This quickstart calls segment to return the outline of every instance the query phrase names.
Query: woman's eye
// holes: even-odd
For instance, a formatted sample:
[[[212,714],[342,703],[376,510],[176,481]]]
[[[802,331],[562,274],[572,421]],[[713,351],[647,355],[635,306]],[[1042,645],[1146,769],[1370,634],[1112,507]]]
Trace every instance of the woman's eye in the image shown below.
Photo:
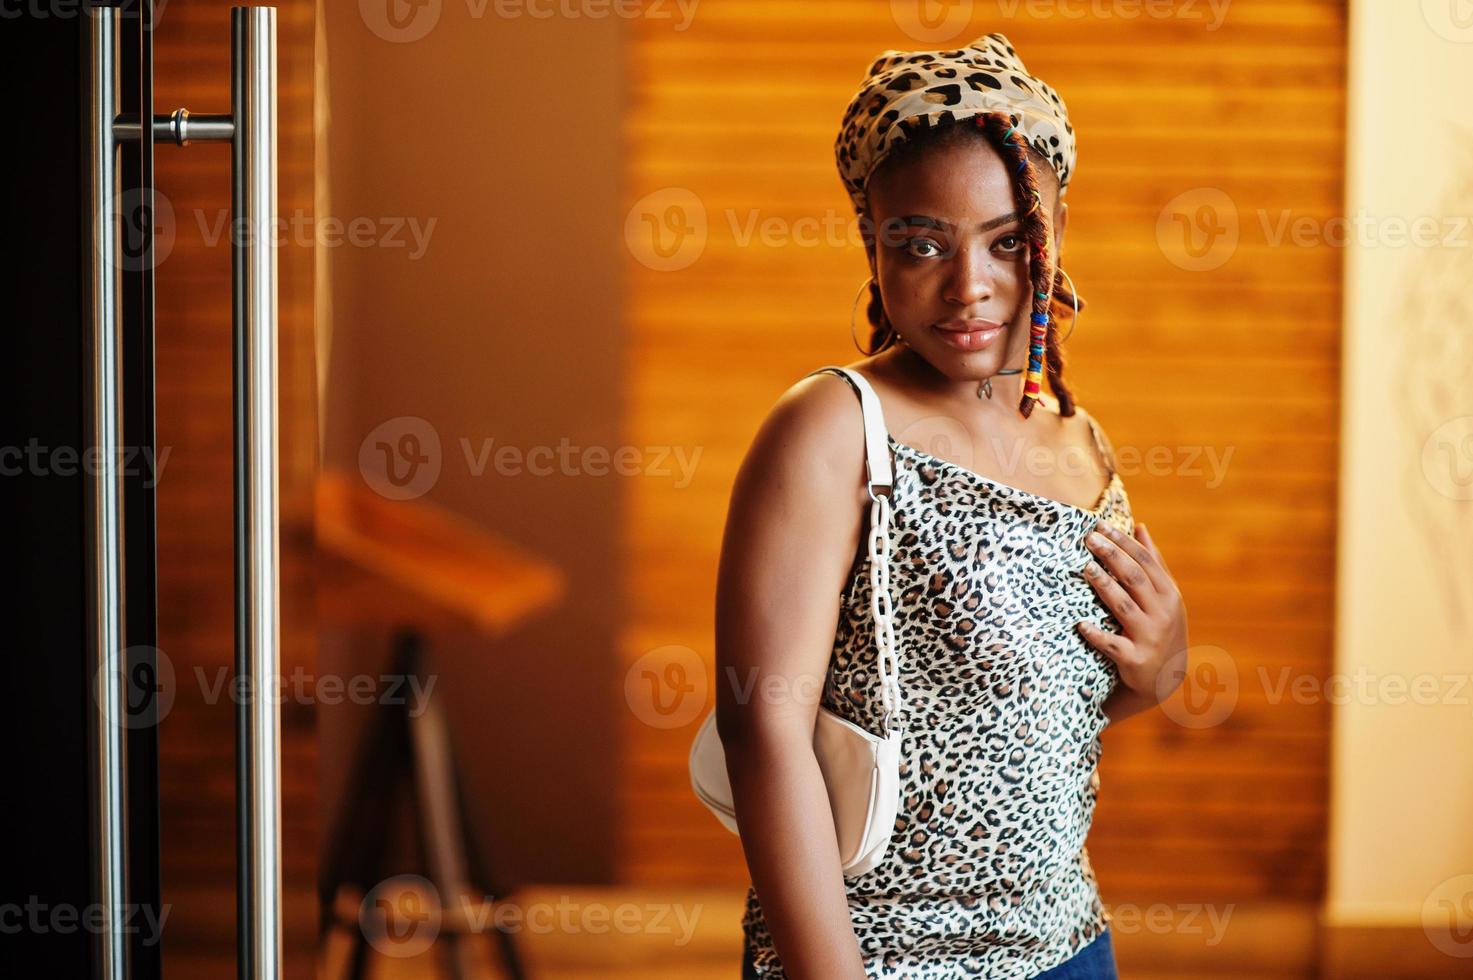
[[[913,238],[906,241],[906,246],[909,253],[918,257],[927,258],[941,253],[941,248],[935,241],[928,238]],[[916,249],[934,248],[936,252],[922,252],[918,253]]]
[[[1007,252],[1016,251],[1023,247],[1024,242],[1021,236],[1017,234],[1010,234],[1002,236],[995,245],[1001,250]]]

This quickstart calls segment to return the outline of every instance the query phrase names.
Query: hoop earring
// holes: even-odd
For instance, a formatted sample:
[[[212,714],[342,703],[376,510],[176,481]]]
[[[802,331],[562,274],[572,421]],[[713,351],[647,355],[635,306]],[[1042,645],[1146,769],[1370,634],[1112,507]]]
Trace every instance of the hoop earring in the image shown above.
[[[1075,329],[1080,315],[1079,298],[1071,278],[1060,264],[1059,273],[1068,282],[1071,296],[1073,300],[1073,311],[1069,333],[1057,341],[1061,346],[1071,336]]]
[[[856,325],[855,321],[859,299],[874,278],[871,274],[862,284],[851,306],[851,339],[855,347],[865,356],[872,356],[885,346],[882,344],[873,351],[865,351],[859,344],[856,333]]]

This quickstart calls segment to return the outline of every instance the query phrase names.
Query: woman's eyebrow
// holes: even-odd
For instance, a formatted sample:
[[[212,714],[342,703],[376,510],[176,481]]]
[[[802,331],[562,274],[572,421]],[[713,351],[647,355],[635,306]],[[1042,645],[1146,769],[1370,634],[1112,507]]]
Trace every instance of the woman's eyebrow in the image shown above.
[[[907,215],[900,220],[905,224],[934,228],[944,231],[950,231],[953,227],[952,223],[927,215]],[[979,225],[977,230],[983,233],[1019,220],[1016,212],[1010,212],[988,220]]]

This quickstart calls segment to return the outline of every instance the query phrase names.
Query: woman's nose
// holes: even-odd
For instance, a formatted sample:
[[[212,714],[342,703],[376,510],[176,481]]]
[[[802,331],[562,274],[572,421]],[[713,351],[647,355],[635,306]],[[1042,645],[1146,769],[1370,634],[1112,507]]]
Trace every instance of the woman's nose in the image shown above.
[[[966,306],[985,301],[991,297],[994,288],[995,274],[992,257],[985,248],[964,243],[957,247],[956,253],[952,258],[945,299],[953,303]]]

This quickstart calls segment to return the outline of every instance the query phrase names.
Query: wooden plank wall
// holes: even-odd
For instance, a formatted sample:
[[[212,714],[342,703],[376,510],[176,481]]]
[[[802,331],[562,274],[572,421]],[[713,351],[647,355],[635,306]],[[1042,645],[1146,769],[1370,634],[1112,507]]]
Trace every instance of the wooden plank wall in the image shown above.
[[[232,293],[230,236],[231,156],[229,143],[157,147],[155,185],[172,210],[173,243],[157,268],[157,441],[171,453],[158,488],[159,643],[174,668],[174,701],[160,728],[160,762],[163,901],[171,906],[164,936],[165,969],[174,977],[219,977],[233,973],[235,908],[234,703],[226,692],[212,696],[221,669],[233,677]],[[289,226],[279,257],[279,337],[282,672],[289,682],[294,668],[315,676],[316,662],[311,573],[313,483],[317,456],[316,385],[313,346],[313,250]],[[315,976],[317,811],[315,716],[310,705],[289,698],[282,706],[282,803],[286,975]],[[230,5],[200,0],[171,0],[159,18],[155,38],[156,111],[230,112]],[[278,191],[280,216],[313,215],[313,50],[315,15],[312,0],[278,2]],[[311,224],[296,222],[310,236]]]
[[[1091,307],[1066,349],[1073,390],[1113,437],[1138,517],[1149,523],[1188,596],[1193,643],[1218,648],[1237,673],[1234,707],[1221,723],[1198,731],[1158,711],[1107,731],[1092,854],[1109,902],[1128,898],[1317,899],[1325,867],[1329,706],[1271,696],[1282,674],[1320,678],[1330,670],[1338,414],[1340,254],[1273,241],[1282,217],[1323,222],[1341,209],[1346,10],[1334,0],[1233,0],[1217,29],[1206,3],[1177,3],[1165,18],[1132,4],[976,2],[968,28],[937,44],[914,40],[898,27],[889,2],[702,2],[685,31],[653,18],[630,22],[629,442],[702,451],[694,481],[632,480],[626,538],[629,615],[622,651],[629,666],[662,647],[687,647],[711,671],[714,577],[730,482],[756,426],[778,395],[811,368],[856,357],[847,333],[851,300],[867,272],[859,244],[740,241],[747,218],[849,222],[850,213],[835,171],[831,147],[843,107],[872,59],[884,48],[942,48],[1000,29],[1065,98],[1081,137],[1065,263]],[[636,708],[626,724],[621,877],[630,883],[745,884],[739,844],[689,794],[686,750],[711,695],[696,686],[690,724],[668,729]],[[1237,209],[1240,242],[1216,270],[1194,271],[1172,211],[1225,228],[1232,215],[1201,193],[1199,187],[1223,192]],[[675,252],[677,230],[701,228],[705,239],[694,262]],[[1226,477],[1214,486],[1204,454],[1229,454]],[[1153,446],[1168,454],[1166,471],[1143,464]]]

